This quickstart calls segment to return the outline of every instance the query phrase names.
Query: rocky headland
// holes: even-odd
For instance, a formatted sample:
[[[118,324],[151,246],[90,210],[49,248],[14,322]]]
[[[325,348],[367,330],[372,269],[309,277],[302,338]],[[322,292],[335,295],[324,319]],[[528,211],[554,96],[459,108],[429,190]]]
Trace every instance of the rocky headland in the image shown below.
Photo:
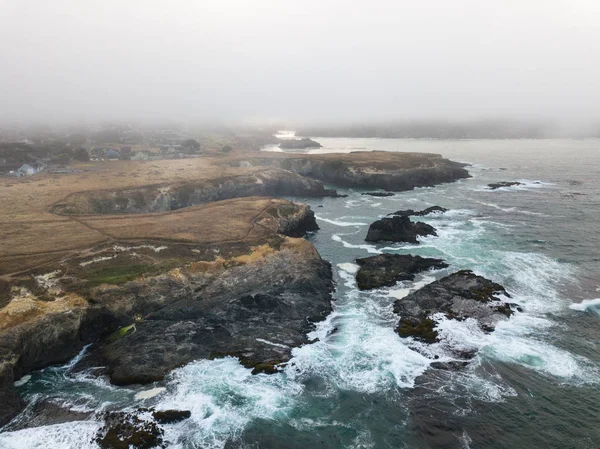
[[[431,187],[442,183],[451,182],[470,177],[465,164],[448,160],[437,154],[421,153],[363,152],[356,152],[347,154],[319,154],[307,155],[274,153],[268,157],[238,157],[227,161],[226,164],[240,167],[275,166],[339,187],[365,188],[380,189],[387,191],[402,191],[411,190],[417,187]]]

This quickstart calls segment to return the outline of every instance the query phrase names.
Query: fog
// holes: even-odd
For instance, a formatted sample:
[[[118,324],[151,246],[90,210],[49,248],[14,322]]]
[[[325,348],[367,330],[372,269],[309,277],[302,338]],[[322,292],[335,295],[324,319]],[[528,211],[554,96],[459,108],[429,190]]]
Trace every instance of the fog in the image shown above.
[[[501,117],[515,119],[553,120],[573,124],[600,120],[600,3],[596,0],[507,0],[496,2],[476,0],[370,1],[307,0],[299,1],[265,0],[62,0],[0,0],[0,121],[30,120],[77,121],[108,119],[211,121],[252,121],[283,120],[299,122],[375,120],[469,119],[481,117]]]

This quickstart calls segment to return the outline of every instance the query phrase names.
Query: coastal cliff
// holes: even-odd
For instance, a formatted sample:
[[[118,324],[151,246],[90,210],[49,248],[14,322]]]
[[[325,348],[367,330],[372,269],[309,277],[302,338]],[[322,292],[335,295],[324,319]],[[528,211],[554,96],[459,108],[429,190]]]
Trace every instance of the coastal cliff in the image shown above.
[[[347,154],[299,155],[276,155],[268,157],[239,158],[229,162],[230,165],[243,167],[262,166],[275,166],[339,187],[364,188],[376,188],[393,191],[402,191],[411,190],[417,187],[429,187],[448,182],[453,182],[470,176],[464,164],[448,160],[437,154],[421,153],[364,152],[356,152]]]
[[[261,200],[253,222],[258,231],[242,240],[215,244],[160,240],[114,241],[15,279],[11,287],[9,303],[0,310],[0,398],[4,405],[0,414],[0,424],[5,424],[24,407],[15,390],[14,382],[31,371],[68,361],[86,345],[93,342],[90,358],[106,366],[112,382],[122,384],[151,382],[160,379],[172,369],[199,358],[234,356],[256,372],[275,372],[278,365],[290,359],[292,348],[308,342],[306,335],[313,323],[325,318],[331,310],[332,275],[329,263],[323,260],[309,242],[296,236],[318,229],[313,213],[308,207],[281,200]],[[192,220],[197,209],[190,207],[182,213]]]

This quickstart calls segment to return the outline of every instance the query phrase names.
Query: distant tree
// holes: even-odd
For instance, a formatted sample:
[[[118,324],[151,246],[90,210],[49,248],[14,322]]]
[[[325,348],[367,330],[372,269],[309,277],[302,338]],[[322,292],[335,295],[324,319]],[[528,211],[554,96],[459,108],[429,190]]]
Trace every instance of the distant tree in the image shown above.
[[[79,161],[80,161],[84,162],[89,161],[90,158],[88,152],[83,148],[79,148],[74,151],[73,158]]]
[[[227,145],[226,145],[222,147],[221,151],[224,153],[228,153],[232,151],[234,149],[231,146]]]
[[[51,159],[52,163],[60,165],[67,165],[71,160],[73,156],[74,155],[70,152],[65,152],[55,156]]]
[[[131,147],[129,146],[122,146],[120,150],[120,159],[123,160],[129,160],[131,159],[132,151]]]
[[[183,151],[189,154],[193,154],[198,153],[201,147],[200,143],[197,141],[193,139],[190,139],[186,140],[181,143],[181,147]]]

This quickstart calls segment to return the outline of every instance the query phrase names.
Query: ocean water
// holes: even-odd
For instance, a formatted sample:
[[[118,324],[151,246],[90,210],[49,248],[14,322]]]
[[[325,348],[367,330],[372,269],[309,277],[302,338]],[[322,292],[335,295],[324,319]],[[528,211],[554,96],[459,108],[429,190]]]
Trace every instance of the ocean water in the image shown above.
[[[333,264],[336,286],[334,312],[311,333],[319,341],[294,350],[294,357],[281,374],[254,376],[234,359],[200,360],[174,371],[165,382],[139,387],[115,387],[92,372],[71,373],[72,363],[34,373],[19,389],[31,402],[46,397],[75,409],[96,412],[89,420],[0,433],[0,448],[94,448],[93,436],[101,424],[96,417],[103,410],[148,406],[191,410],[191,419],[165,426],[165,438],[169,448],[495,448],[600,448],[600,140],[555,140],[443,141],[399,139],[316,139],[325,146],[315,152],[370,150],[435,152],[454,160],[470,163],[471,179],[379,198],[361,195],[362,190],[340,189],[348,198],[294,199],[311,205],[322,229],[309,237],[322,256]],[[393,302],[421,286],[459,269],[469,269],[502,284],[524,311],[501,323],[493,334],[482,334],[474,322],[437,321],[443,342],[427,347],[393,333],[398,317],[392,313]],[[355,259],[381,253],[411,254],[444,258],[450,265],[448,269],[421,274],[415,280],[368,292],[359,292],[354,281]],[[437,228],[439,236],[423,238],[420,244],[370,244],[363,241],[370,222],[399,209],[420,209],[434,205],[446,207],[450,212],[421,218]],[[478,349],[477,357],[462,371],[443,371],[430,368],[432,361],[451,360],[455,349]],[[486,187],[491,181],[521,181],[524,185],[491,191]]]

